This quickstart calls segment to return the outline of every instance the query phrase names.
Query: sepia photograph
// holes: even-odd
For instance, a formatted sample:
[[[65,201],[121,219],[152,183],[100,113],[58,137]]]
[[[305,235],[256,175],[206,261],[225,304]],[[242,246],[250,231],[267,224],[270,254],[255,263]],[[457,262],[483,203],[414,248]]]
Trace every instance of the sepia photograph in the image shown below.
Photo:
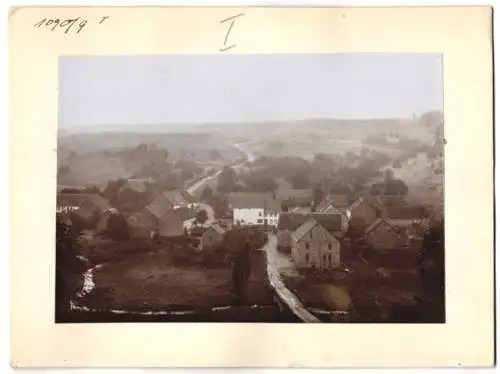
[[[444,133],[442,56],[437,54],[354,53],[350,54],[300,54],[117,56],[72,56],[59,58],[58,166],[57,170],[55,322],[200,322],[445,323],[444,204]]]

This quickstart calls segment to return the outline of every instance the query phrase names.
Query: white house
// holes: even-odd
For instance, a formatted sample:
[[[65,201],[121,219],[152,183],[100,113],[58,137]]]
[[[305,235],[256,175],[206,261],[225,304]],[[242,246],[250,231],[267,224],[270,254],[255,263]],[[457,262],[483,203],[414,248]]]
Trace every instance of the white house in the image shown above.
[[[251,193],[243,192],[241,193],[232,193],[229,195],[228,202],[229,206],[233,213],[233,224],[238,225],[267,225],[277,227],[279,214],[281,210],[281,202],[270,193]]]

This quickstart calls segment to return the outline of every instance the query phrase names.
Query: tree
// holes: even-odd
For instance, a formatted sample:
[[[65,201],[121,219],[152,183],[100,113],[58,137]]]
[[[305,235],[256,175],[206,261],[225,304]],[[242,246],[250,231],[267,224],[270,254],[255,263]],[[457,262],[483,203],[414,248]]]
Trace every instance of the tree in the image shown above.
[[[56,221],[56,252],[55,271],[56,281],[55,279],[56,319],[57,322],[67,320],[70,310],[70,301],[82,287],[82,275],[87,269],[85,262],[81,260],[82,249],[78,239],[80,232],[73,230],[71,226],[64,223],[58,218]]]
[[[218,177],[218,190],[223,193],[227,193],[232,192],[233,189],[237,181],[237,175],[233,168],[229,166],[225,166],[221,173]]]
[[[261,175],[251,176],[245,180],[248,190],[252,192],[275,192],[278,187],[277,183],[272,177]]]
[[[199,210],[196,214],[196,218],[195,216],[196,221],[202,225],[208,220],[208,215],[206,211],[206,210],[201,209],[203,210]]]
[[[114,204],[116,204],[119,200],[119,192],[120,190],[126,182],[126,180],[121,178],[118,179],[113,181],[112,180],[108,181],[108,183],[102,194],[107,199]]]
[[[395,180],[386,180],[385,185],[385,194],[396,195],[406,196],[407,195],[409,190],[407,186],[403,181],[398,179],[393,179]]]
[[[136,191],[128,188],[126,188],[119,193],[118,205],[122,210],[127,211],[134,211],[139,209],[142,207],[142,203],[145,198],[142,193]]]
[[[424,293],[429,301],[421,303],[424,305],[423,317],[431,319],[434,321],[444,321],[445,307],[445,265],[444,244],[445,240],[444,233],[444,220],[432,225],[424,237],[423,246],[423,251],[419,259],[419,265],[418,269],[423,287]]]
[[[315,205],[319,204],[325,198],[325,194],[321,185],[316,185],[313,190],[313,200]]]
[[[310,183],[308,175],[304,173],[295,173],[295,174],[291,176],[288,180],[293,186],[293,187],[297,189],[301,189],[308,188]]]
[[[113,240],[122,241],[129,240],[130,236],[128,224],[125,218],[122,214],[112,214],[108,219],[108,224],[106,232],[106,235]]]
[[[206,201],[210,199],[213,195],[214,193],[212,188],[208,185],[206,185],[202,191],[200,196],[201,200]]]

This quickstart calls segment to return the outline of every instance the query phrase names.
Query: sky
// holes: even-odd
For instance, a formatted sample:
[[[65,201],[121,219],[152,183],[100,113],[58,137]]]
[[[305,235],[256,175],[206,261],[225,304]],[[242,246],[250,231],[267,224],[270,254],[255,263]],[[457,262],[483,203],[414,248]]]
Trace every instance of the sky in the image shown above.
[[[357,54],[235,55],[134,56],[99,56],[61,57],[59,67],[59,125],[63,128],[99,125],[175,124],[219,122],[286,121],[301,119],[325,118],[340,119],[407,118],[434,110],[443,110],[442,63],[440,54]]]

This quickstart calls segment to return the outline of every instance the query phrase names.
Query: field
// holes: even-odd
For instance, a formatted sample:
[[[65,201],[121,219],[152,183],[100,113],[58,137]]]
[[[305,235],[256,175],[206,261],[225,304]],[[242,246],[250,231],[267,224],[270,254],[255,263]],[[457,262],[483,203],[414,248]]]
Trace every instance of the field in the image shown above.
[[[94,309],[103,310],[116,309],[134,311],[179,310],[204,310],[216,307],[232,305],[236,302],[232,288],[231,268],[228,261],[215,261],[212,256],[205,256],[202,252],[197,254],[187,248],[159,245],[155,247],[137,245],[135,252],[128,247],[125,252],[111,254],[107,257],[94,251],[92,264],[104,261],[101,266],[94,271],[94,279],[95,289],[83,299],[83,304]],[[262,252],[253,252],[251,260],[251,272],[245,305],[272,305],[272,299],[265,275],[265,259]]]

